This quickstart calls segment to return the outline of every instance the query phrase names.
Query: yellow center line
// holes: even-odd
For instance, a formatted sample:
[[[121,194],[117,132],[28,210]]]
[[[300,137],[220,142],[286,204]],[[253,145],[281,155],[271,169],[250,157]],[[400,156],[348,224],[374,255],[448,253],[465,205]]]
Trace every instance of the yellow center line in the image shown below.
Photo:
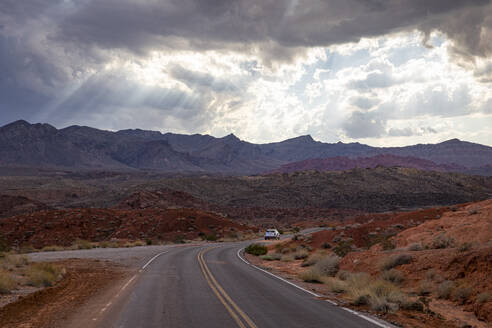
[[[254,323],[239,307],[229,296],[220,285],[214,277],[210,271],[204,260],[203,255],[209,251],[214,248],[209,248],[209,249],[199,252],[198,256],[198,260],[202,271],[208,283],[213,291],[229,312],[236,322],[241,328],[246,328],[242,321],[238,317],[236,313],[231,309],[229,305],[230,304],[243,319],[247,323],[250,328],[258,328]],[[229,304],[224,300],[224,297],[229,303]]]

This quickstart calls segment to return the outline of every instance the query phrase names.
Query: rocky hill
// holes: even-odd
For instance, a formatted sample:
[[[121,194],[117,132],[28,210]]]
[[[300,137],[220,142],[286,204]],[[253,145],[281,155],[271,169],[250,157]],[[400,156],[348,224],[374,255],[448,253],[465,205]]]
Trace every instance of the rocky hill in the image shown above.
[[[492,164],[492,147],[461,141],[455,139],[437,144],[419,145],[405,147],[379,148],[356,143],[324,143],[313,140],[311,136],[302,136],[275,143],[263,144],[255,144],[244,141],[231,134],[222,138],[217,138],[207,135],[185,135],[139,130],[105,131],[87,127],[73,126],[62,129],[58,129],[48,124],[31,124],[25,121],[17,121],[0,128],[0,167],[51,168],[77,170],[155,170],[163,172],[184,173],[196,172],[230,174],[256,174],[273,170],[289,163],[319,158],[338,157],[356,158],[386,154],[403,157],[409,157],[432,161],[438,165],[463,166],[469,169],[483,167]],[[474,170],[479,173],[484,170]]]
[[[343,171],[358,168],[374,168],[378,166],[391,167],[397,166],[401,167],[412,168],[423,170],[456,172],[466,170],[466,168],[457,165],[449,164],[437,164],[431,161],[409,156],[402,157],[389,154],[381,154],[371,157],[360,157],[354,158],[342,157],[338,157],[310,159],[298,162],[295,162],[283,165],[278,169],[275,170],[271,173],[289,173],[299,171],[313,170],[324,171]]]

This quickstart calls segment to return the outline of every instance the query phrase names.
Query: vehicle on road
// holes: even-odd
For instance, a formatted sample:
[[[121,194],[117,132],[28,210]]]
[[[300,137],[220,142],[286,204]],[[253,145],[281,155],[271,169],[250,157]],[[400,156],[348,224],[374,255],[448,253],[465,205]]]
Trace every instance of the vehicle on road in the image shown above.
[[[265,240],[274,239],[279,240],[280,238],[280,234],[278,230],[276,229],[267,229],[265,233],[264,238]]]

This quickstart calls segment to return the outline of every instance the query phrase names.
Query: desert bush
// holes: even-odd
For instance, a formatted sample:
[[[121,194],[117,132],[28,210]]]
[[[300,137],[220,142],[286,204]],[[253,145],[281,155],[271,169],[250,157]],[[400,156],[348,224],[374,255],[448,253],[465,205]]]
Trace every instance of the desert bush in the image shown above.
[[[477,302],[481,304],[484,303],[492,301],[492,295],[486,292],[484,292],[477,295]]]
[[[25,266],[29,264],[29,260],[27,256],[23,255],[10,255],[6,256],[7,263],[8,262],[15,267],[18,268]]]
[[[439,298],[444,299],[449,299],[455,286],[454,282],[452,281],[447,280],[439,284],[437,288],[437,293]]]
[[[472,292],[471,288],[464,286],[462,286],[455,289],[454,290],[452,294],[454,300],[459,302],[460,304],[464,304],[469,298],[470,297]]]
[[[370,292],[368,289],[364,289],[352,288],[350,289],[349,290],[349,297],[352,299],[351,304],[359,306],[360,305],[368,305],[371,297]]]
[[[304,281],[307,282],[316,283],[320,283],[322,282],[322,278],[318,271],[313,268],[310,269],[300,274],[300,278]]]
[[[431,247],[434,249],[442,249],[452,247],[455,243],[455,242],[454,238],[450,237],[443,233],[437,236],[436,236],[432,242]]]
[[[263,255],[267,254],[267,248],[265,245],[259,244],[253,243],[255,244],[251,244],[245,248],[246,253],[251,254],[257,256]]]
[[[383,270],[389,270],[393,268],[404,264],[408,264],[411,263],[412,259],[412,255],[403,254],[399,254],[401,255],[395,255],[385,258],[380,264],[380,268]]]
[[[322,277],[321,279],[324,284],[327,285],[330,290],[331,291],[337,293],[343,293],[347,291],[348,290],[348,286],[346,282],[334,277]]]
[[[15,280],[14,280],[9,272],[2,270],[0,270],[0,294],[8,294],[15,288],[17,284]]]
[[[340,257],[336,256],[337,255],[330,254],[330,255],[320,259],[314,266],[313,269],[317,270],[321,276],[334,276],[338,271],[339,267]]]
[[[391,269],[391,270],[384,271],[381,275],[381,278],[384,280],[397,284],[401,284],[404,280],[405,279],[403,273],[400,271],[395,269]]]
[[[0,236],[0,252],[7,252],[11,249],[10,248],[5,240]]]
[[[176,244],[181,244],[185,243],[185,236],[180,234],[179,234],[175,236],[173,242]]]
[[[153,243],[152,239],[149,238],[145,239],[146,246],[147,245],[152,245]]]
[[[263,260],[272,261],[276,260],[280,260],[282,256],[282,255],[278,253],[275,253],[271,254],[262,255],[259,257]]]
[[[204,236],[204,240],[211,241],[217,241],[218,238],[216,234],[209,234]]]
[[[348,241],[341,241],[334,247],[333,248],[333,252],[340,257],[343,257],[352,251],[352,243]]]
[[[380,243],[384,251],[385,250],[391,250],[395,249],[396,246],[394,242],[390,238],[386,238],[382,240],[381,243]]]
[[[460,245],[459,250],[460,252],[464,252],[470,250],[472,247],[472,243],[466,242],[465,242]]]
[[[422,247],[420,243],[412,243],[414,244],[410,244],[407,249],[410,251],[418,251],[422,250]]]
[[[30,266],[26,271],[27,283],[29,285],[37,287],[46,287],[54,285],[58,280],[62,278],[64,270],[57,266],[47,263],[37,263]]]
[[[417,294],[421,296],[425,296],[429,295],[432,291],[434,287],[434,285],[431,281],[425,280],[423,280],[419,285],[417,289]]]
[[[294,260],[294,258],[293,254],[283,254],[280,260],[283,262],[290,262]]]
[[[359,289],[366,288],[371,282],[371,276],[368,274],[364,272],[359,272],[355,273],[351,273],[346,277],[345,281],[348,283],[350,287]]]
[[[77,239],[74,243],[72,247],[75,249],[92,249],[93,247],[92,243],[89,241],[81,239]]]
[[[301,250],[297,250],[294,254],[294,258],[295,260],[306,259],[309,255],[308,251],[304,249],[299,249]]]
[[[320,253],[314,253],[301,264],[302,267],[311,266],[317,263],[318,261],[322,259],[324,255]]]
[[[64,250],[64,248],[60,246],[52,245],[48,246],[46,246],[41,249],[41,252],[47,252],[60,251]]]
[[[320,246],[324,249],[330,249],[331,247],[331,245],[327,242],[324,243]]]
[[[369,304],[372,310],[385,313],[392,312],[398,310],[398,305],[389,301],[386,297],[370,297],[369,300]]]

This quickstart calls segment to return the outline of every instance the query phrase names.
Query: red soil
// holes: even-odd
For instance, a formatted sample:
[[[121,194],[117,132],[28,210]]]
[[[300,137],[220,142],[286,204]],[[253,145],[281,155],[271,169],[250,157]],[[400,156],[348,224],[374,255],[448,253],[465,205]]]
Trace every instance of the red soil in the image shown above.
[[[208,212],[190,209],[170,209],[120,210],[98,209],[76,209],[72,210],[50,210],[8,218],[0,221],[0,233],[7,242],[14,246],[31,245],[37,248],[50,245],[60,245],[67,246],[72,244],[77,239],[81,239],[93,241],[102,241],[114,239],[136,239],[173,240],[180,236],[187,239],[192,239],[198,237],[199,233],[207,234],[214,234],[218,237],[254,229],[245,225],[233,222]]]

